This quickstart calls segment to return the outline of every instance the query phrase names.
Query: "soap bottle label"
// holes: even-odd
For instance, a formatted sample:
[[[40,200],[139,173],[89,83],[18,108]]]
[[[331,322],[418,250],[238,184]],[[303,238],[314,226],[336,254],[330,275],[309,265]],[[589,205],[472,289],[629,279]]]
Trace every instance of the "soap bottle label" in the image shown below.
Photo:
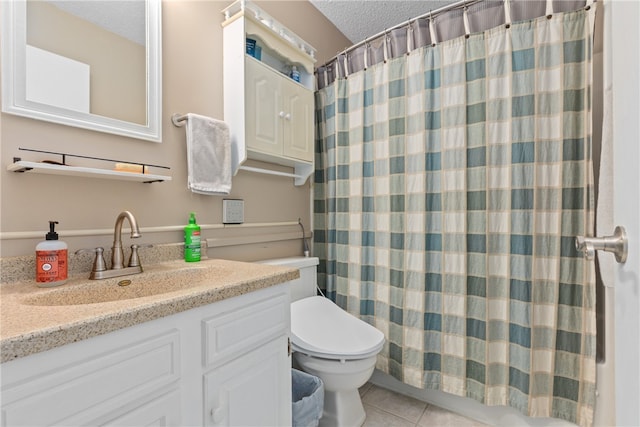
[[[188,261],[199,261],[201,257],[201,239],[200,232],[201,231],[197,230],[190,233],[188,231],[185,236],[185,259]]]
[[[294,81],[299,82],[300,82],[300,74],[296,67],[294,66],[291,71],[290,74],[290,76]]]
[[[36,258],[36,282],[42,283],[62,281],[67,279],[68,272],[66,260],[67,260],[67,249],[62,250],[42,251],[37,251]]]

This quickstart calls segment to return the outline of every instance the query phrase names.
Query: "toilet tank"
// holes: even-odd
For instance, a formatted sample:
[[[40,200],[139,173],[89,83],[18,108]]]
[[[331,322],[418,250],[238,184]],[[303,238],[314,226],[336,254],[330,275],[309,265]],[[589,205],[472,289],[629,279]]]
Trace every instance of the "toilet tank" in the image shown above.
[[[291,282],[291,300],[292,302],[300,299],[316,295],[317,277],[317,266],[320,260],[316,257],[292,257],[288,258],[282,258],[257,261],[258,263],[296,268],[300,270],[300,278]]]

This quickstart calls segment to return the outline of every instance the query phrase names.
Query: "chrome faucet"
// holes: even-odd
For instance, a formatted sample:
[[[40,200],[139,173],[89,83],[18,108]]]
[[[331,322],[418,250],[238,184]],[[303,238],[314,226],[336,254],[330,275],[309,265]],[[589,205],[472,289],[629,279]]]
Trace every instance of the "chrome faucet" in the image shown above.
[[[132,213],[128,211],[123,211],[118,215],[114,229],[114,240],[112,250],[112,264],[111,269],[115,270],[124,268],[123,261],[124,257],[121,238],[122,228],[125,217],[129,221],[131,229],[131,238],[137,238],[141,237],[137,222]]]
[[[114,229],[114,240],[112,249],[111,268],[107,270],[103,255],[104,249],[100,247],[93,249],[83,249],[76,251],[76,254],[86,252],[95,252],[96,256],[94,261],[93,266],[89,279],[96,279],[96,280],[135,274],[142,273],[143,270],[139,260],[138,249],[142,247],[149,247],[152,245],[131,245],[131,254],[127,268],[123,262],[124,257],[121,237],[123,221],[127,218],[130,224],[132,238],[137,238],[141,236],[137,222],[134,216],[128,211],[123,211],[118,215]]]

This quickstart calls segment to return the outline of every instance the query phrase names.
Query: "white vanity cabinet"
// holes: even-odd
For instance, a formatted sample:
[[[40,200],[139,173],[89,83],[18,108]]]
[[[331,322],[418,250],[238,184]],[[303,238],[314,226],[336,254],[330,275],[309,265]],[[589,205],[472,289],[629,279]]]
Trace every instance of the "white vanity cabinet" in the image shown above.
[[[1,364],[2,426],[91,426],[102,425],[125,426],[159,425],[168,426],[254,426],[272,425],[285,426],[291,424],[291,386],[288,341],[290,327],[288,282],[141,324]]]
[[[300,38],[249,1],[237,1],[224,10],[223,35],[224,62],[223,67],[224,93],[224,119],[229,126],[233,150],[233,173],[237,170],[247,158],[293,167],[297,176],[296,185],[304,183],[314,170],[314,88],[313,69],[315,50]],[[246,53],[247,39],[254,40],[261,53],[258,58]],[[300,73],[300,81],[295,81],[288,75],[294,65]]]

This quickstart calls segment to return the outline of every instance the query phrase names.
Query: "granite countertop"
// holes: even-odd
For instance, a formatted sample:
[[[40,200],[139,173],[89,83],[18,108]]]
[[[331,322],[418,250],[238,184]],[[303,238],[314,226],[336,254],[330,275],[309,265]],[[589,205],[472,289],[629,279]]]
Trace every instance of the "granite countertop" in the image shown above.
[[[38,288],[34,280],[1,284],[0,289],[0,363],[4,362],[131,326],[272,286],[298,278],[300,272],[295,269],[270,265],[214,259],[208,259],[197,263],[187,263],[181,260],[166,262],[145,266],[145,273],[117,278],[100,280],[87,280],[87,273],[80,277],[73,277],[64,285],[53,288]],[[130,280],[131,284],[127,286],[118,286],[122,280]]]

